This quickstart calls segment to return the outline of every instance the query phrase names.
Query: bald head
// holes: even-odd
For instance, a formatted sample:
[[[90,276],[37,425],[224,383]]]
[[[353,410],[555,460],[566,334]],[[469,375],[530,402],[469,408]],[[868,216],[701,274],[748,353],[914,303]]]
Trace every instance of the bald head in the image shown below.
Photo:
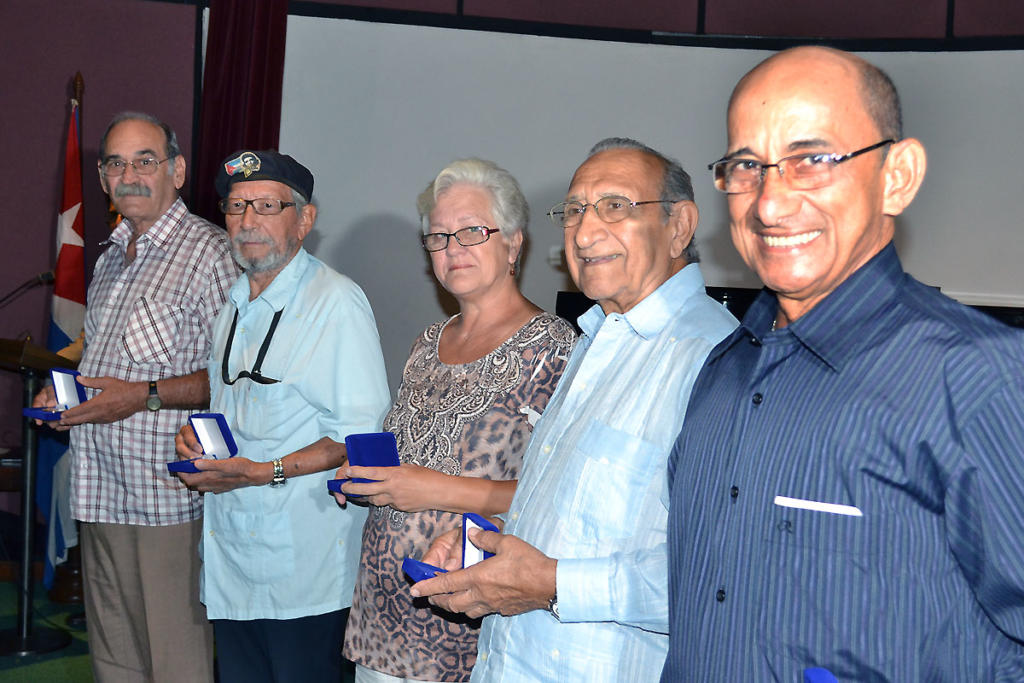
[[[819,46],[803,46],[779,52],[765,59],[740,80],[732,94],[729,105],[730,109],[745,86],[768,73],[777,74],[781,71],[803,81],[816,80],[827,82],[839,73],[853,78],[862,106],[875,125],[882,139],[900,140],[903,136],[901,107],[898,93],[892,81],[884,71],[856,55],[831,48]]]
[[[731,98],[728,116],[729,158],[761,164],[762,174],[753,187],[742,188],[728,197],[732,238],[743,259],[778,296],[782,322],[797,320],[891,242],[895,228],[894,218],[913,200],[926,171],[926,156],[920,141],[899,137],[899,105],[890,80],[879,70],[857,56],[826,48],[804,47],[779,53],[762,62],[741,80]],[[825,162],[820,174],[808,183],[794,163],[813,159]]]

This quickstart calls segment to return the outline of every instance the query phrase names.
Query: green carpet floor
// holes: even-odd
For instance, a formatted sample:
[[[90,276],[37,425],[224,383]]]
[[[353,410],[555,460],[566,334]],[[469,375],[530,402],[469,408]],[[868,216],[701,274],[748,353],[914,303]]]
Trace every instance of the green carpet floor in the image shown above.
[[[50,602],[43,587],[38,584],[34,590],[34,612],[32,616],[33,629],[46,628],[65,630],[71,634],[71,644],[60,650],[42,655],[0,656],[0,683],[85,683],[93,681],[88,652],[87,634],[84,629],[67,627],[67,617],[82,614],[82,605],[62,605]],[[0,582],[0,630],[5,634],[17,632],[17,584],[10,582]]]

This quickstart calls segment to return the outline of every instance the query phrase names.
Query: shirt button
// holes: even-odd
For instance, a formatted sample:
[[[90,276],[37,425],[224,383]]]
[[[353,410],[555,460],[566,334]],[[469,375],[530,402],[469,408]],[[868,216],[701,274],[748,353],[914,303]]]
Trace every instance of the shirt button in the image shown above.
[[[514,521],[518,519],[518,513],[516,512],[512,512],[514,513],[510,513],[510,518],[513,522]]]
[[[212,537],[216,536],[215,535],[214,529],[209,531],[209,536]]]
[[[750,343],[756,347],[758,347],[762,345],[760,340],[757,338],[753,336],[752,335],[749,339]]]
[[[715,597],[718,602],[722,602],[725,600],[726,594],[724,589],[719,589],[716,593]]]
[[[760,393],[755,393],[752,398],[752,401],[754,405],[760,405],[763,401],[763,395]]]
[[[551,651],[551,655],[553,659],[558,659],[560,655],[560,651],[556,649]]]
[[[730,496],[735,500],[738,496],[739,492],[739,488],[736,486],[732,486],[730,489]]]
[[[550,445],[545,445],[542,450],[546,454],[550,454],[550,453],[552,449]]]
[[[488,657],[487,653],[485,652],[480,652],[478,655],[478,659],[482,661],[486,661]]]

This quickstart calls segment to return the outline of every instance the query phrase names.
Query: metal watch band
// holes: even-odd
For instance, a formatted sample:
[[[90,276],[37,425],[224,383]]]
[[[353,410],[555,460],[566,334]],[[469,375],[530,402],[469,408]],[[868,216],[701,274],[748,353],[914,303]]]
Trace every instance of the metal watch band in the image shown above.
[[[284,485],[286,482],[282,460],[280,458],[273,460],[273,479],[268,484],[273,487]]]

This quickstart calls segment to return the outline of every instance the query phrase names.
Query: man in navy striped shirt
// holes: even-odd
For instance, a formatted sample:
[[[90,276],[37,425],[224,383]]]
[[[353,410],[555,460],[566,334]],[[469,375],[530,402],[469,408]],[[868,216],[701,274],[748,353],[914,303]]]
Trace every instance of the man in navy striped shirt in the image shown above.
[[[1024,681],[1024,335],[954,302],[905,274],[892,244],[895,218],[911,203],[924,177],[927,159],[921,142],[902,136],[898,95],[887,75],[858,57],[826,48],[803,47],[773,55],[740,80],[729,103],[727,156],[711,165],[716,187],[727,194],[733,240],[742,257],[767,285],[737,330],[713,350],[694,387],[682,432],[670,458],[670,650],[661,681],[801,681],[808,669],[825,668],[839,681]]]

